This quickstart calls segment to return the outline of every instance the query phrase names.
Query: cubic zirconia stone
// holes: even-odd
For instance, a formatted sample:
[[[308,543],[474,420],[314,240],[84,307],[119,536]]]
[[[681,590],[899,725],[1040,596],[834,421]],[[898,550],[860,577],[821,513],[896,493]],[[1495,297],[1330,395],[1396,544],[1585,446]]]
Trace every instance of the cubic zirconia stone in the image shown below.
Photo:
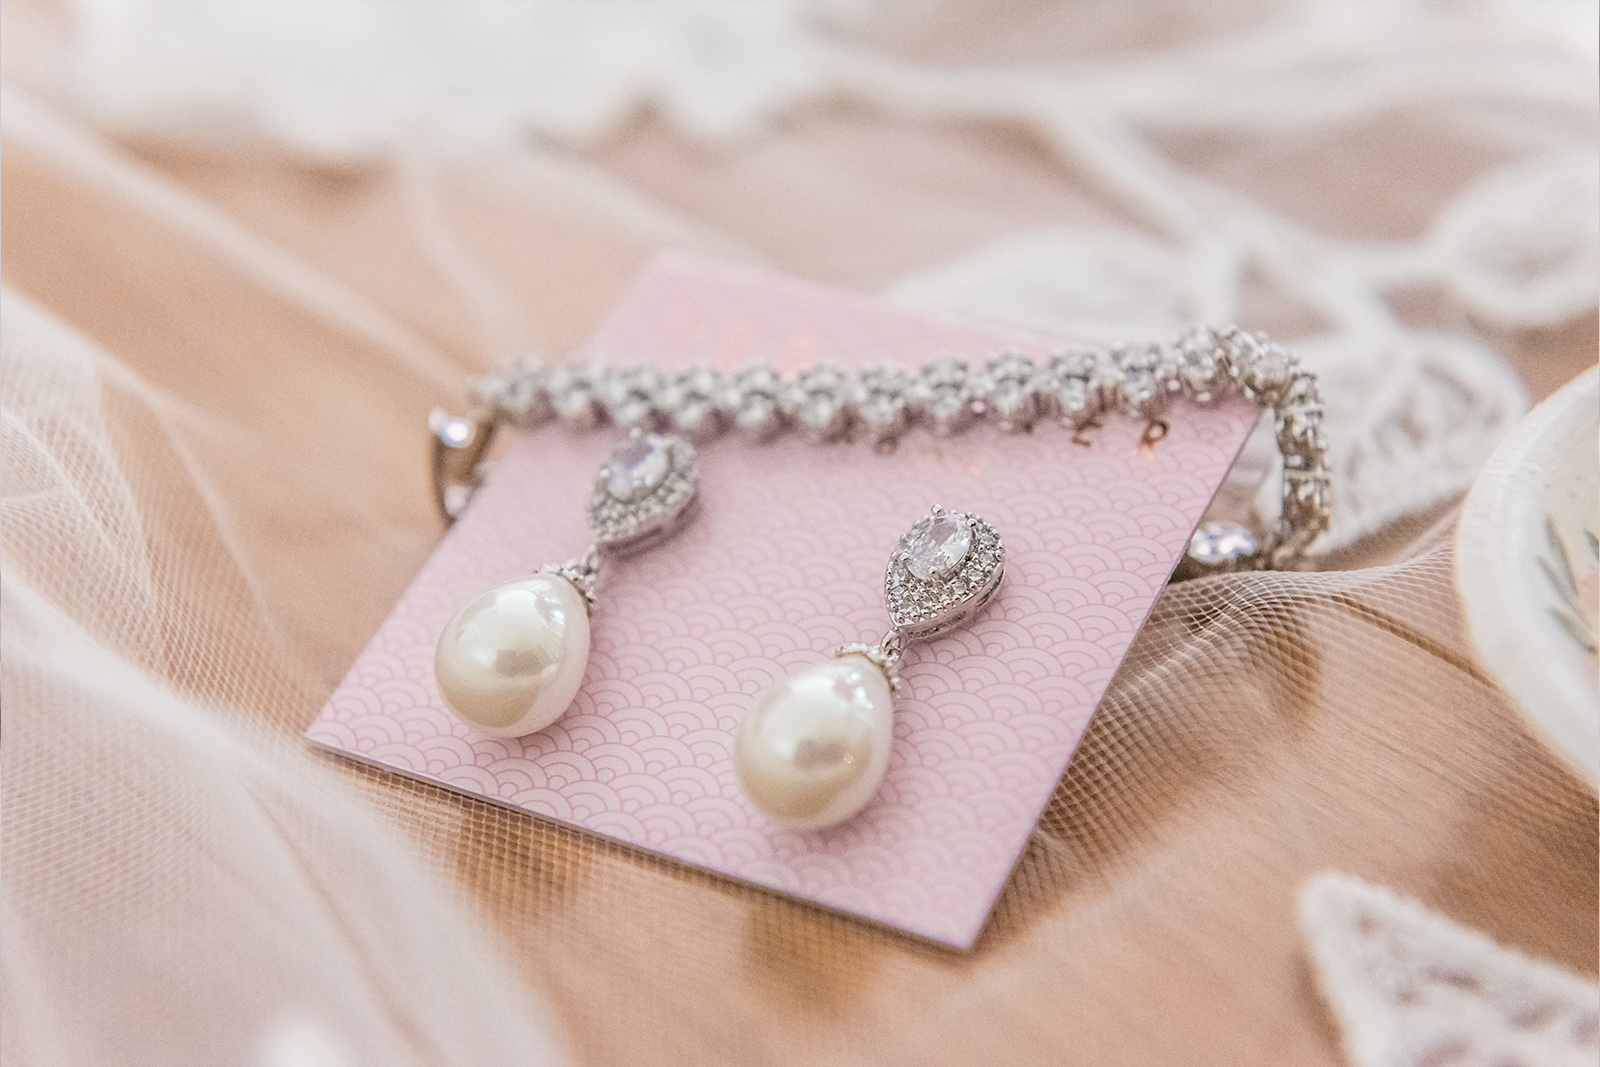
[[[1257,387],[1263,389],[1281,388],[1288,383],[1292,366],[1289,354],[1277,344],[1264,345],[1252,369]]]
[[[475,428],[471,420],[460,417],[451,417],[442,420],[437,430],[437,435],[443,443],[452,448],[462,448],[470,444],[475,435]]]
[[[1188,555],[1200,563],[1212,565],[1224,563],[1253,554],[1257,548],[1257,543],[1252,533],[1240,524],[1222,521],[1212,521],[1201,526],[1191,538]]]
[[[751,437],[760,439],[775,433],[780,426],[780,413],[776,401],[770,397],[762,394],[752,394],[740,402],[735,414],[735,423],[740,431]]]
[[[966,399],[956,390],[943,390],[936,394],[927,406],[928,415],[933,420],[935,432],[944,435],[952,434],[959,428],[966,410]]]
[[[999,417],[1003,419],[1014,420],[1023,414],[1029,397],[1023,382],[1009,379],[1000,381],[994,388],[990,401]]]
[[[959,388],[966,384],[968,376],[968,366],[964,361],[953,359],[945,359],[926,364],[923,369],[923,381],[931,389],[946,388]]]
[[[907,546],[906,568],[917,578],[924,581],[944,577],[954,571],[968,553],[972,539],[971,523],[965,515],[942,513],[924,520],[912,533]]]
[[[698,396],[684,401],[672,409],[672,426],[679,432],[687,436],[696,438],[709,436],[716,430],[717,414],[714,404],[708,399]]]
[[[566,427],[574,432],[585,432],[593,428],[598,421],[598,411],[593,395],[585,386],[574,386],[552,396],[552,406],[557,416]]]
[[[654,411],[650,403],[643,398],[631,398],[611,407],[611,420],[617,425],[624,428],[643,427],[648,421],[653,421]]]
[[[1183,361],[1180,366],[1179,372],[1183,379],[1193,388],[1200,389],[1213,383],[1217,377],[1218,365],[1215,357],[1210,350],[1198,348],[1183,350]]]
[[[1122,394],[1130,407],[1142,409],[1151,404],[1157,395],[1156,381],[1153,375],[1141,369],[1128,371],[1121,382]]]
[[[993,359],[987,364],[986,371],[991,378],[996,381],[1012,380],[1025,383],[1033,376],[1035,368],[1032,360],[1020,354],[1007,353]]]
[[[1087,379],[1094,376],[1098,368],[1098,360],[1094,352],[1084,349],[1073,349],[1058,354],[1051,359],[1049,365],[1051,374],[1056,377],[1075,377]]]
[[[1090,405],[1089,383],[1086,379],[1071,377],[1062,380],[1057,388],[1056,396],[1063,413],[1070,416],[1076,416],[1086,411]]]
[[[891,426],[897,423],[902,415],[903,404],[888,396],[879,394],[872,397],[860,406],[860,414],[863,420],[875,427],[882,426]]]
[[[615,457],[609,465],[607,488],[612,497],[624,501],[637,499],[659,486],[665,479],[671,468],[669,441],[659,435],[647,434],[630,441]]]
[[[829,396],[814,394],[807,399],[799,409],[798,416],[804,427],[815,433],[821,433],[831,429],[839,413],[839,404]]]

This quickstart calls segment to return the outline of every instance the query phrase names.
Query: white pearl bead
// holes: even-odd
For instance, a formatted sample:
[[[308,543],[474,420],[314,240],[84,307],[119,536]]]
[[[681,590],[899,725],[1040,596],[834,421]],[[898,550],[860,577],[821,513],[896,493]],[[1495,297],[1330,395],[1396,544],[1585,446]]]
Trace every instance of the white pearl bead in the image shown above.
[[[494,587],[465,605],[445,626],[436,648],[435,673],[440,693],[458,716],[485,735],[512,738],[536,731],[555,721],[573,701],[586,670],[590,637],[588,614],[583,597],[569,581],[551,574],[536,574]]]
[[[864,656],[848,655],[803,669],[760,693],[741,721],[736,742],[736,767],[743,789],[754,804],[773,819],[793,829],[808,830],[834,825],[856,814],[876,792],[887,767],[892,736],[893,698],[886,675]]]

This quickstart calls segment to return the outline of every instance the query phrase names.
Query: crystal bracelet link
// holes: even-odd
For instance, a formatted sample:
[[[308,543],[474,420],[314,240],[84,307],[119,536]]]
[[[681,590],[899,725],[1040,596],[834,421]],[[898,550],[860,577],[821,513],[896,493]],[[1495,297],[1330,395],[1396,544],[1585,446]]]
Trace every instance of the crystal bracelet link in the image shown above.
[[[501,423],[530,429],[553,420],[572,432],[587,432],[602,424],[674,432],[693,440],[705,440],[732,429],[757,442],[787,431],[814,443],[856,438],[884,448],[918,425],[941,437],[956,434],[986,420],[1005,432],[1023,432],[1052,419],[1079,434],[1112,413],[1158,422],[1169,404],[1178,399],[1204,405],[1237,394],[1272,411],[1277,445],[1285,463],[1277,528],[1260,537],[1232,524],[1207,524],[1194,536],[1184,568],[1187,573],[1294,568],[1329,523],[1327,450],[1322,427],[1323,410],[1315,376],[1288,351],[1261,334],[1200,326],[1167,343],[1144,342],[1105,348],[1072,347],[1038,362],[1020,353],[1002,353],[977,366],[954,358],[929,362],[913,375],[896,367],[873,367],[853,373],[822,363],[787,379],[768,366],[748,367],[730,376],[701,366],[669,377],[650,367],[603,367],[583,362],[551,367],[527,359],[476,383],[473,420],[434,415],[435,491],[446,520],[454,520],[477,484],[476,468],[488,438]]]

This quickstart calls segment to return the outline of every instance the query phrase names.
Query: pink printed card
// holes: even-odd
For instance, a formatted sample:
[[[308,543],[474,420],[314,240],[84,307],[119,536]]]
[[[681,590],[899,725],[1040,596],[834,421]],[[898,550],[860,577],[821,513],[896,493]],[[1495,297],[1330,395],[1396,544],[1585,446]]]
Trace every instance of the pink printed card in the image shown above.
[[[438,632],[455,609],[480,590],[583,551],[589,484],[616,441],[608,432],[574,437],[552,427],[524,435],[500,460],[307,732],[312,741],[337,752],[958,948],[970,948],[1101,697],[1258,414],[1234,400],[1215,407],[1175,406],[1165,440],[1142,448],[1137,420],[1111,417],[1084,448],[1056,424],[1008,435],[984,426],[944,440],[915,429],[890,453],[857,442],[812,446],[787,435],[760,445],[732,436],[701,446],[701,508],[691,524],[667,544],[609,564],[601,580],[588,671],[576,702],[553,727],[519,740],[486,739],[450,715],[436,691],[431,661]],[[877,640],[889,626],[882,596],[884,567],[899,537],[935,503],[984,516],[1005,538],[1005,585],[974,625],[910,647],[902,663],[892,758],[882,790],[856,819],[824,832],[798,833],[778,829],[742,797],[731,761],[734,728],[754,694],[786,673],[829,656],[840,643]],[[706,363],[728,370],[763,361],[790,371],[825,360],[845,367],[892,363],[912,369],[942,354],[980,362],[1004,350],[1046,356],[1054,342],[1034,335],[932,320],[856,295],[734,266],[663,253],[649,264],[595,335],[587,353],[601,364],[651,363],[668,372]]]

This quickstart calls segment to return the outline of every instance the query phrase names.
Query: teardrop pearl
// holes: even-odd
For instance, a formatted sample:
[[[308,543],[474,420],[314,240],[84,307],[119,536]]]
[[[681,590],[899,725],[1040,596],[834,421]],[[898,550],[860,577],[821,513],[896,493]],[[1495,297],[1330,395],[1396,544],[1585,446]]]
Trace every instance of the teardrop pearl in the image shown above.
[[[590,638],[588,614],[582,595],[569,581],[552,574],[535,574],[491,588],[463,607],[444,627],[435,652],[435,674],[440,693],[456,714],[483,734],[495,737],[516,737],[542,729],[559,718],[574,699],[586,670]]]
[[[887,767],[892,737],[893,708],[891,688],[884,672],[864,656],[846,655],[803,669],[763,691],[742,719],[736,740],[735,762],[740,781],[751,802],[776,821],[795,830],[819,829],[844,821],[859,812],[878,789]]]

